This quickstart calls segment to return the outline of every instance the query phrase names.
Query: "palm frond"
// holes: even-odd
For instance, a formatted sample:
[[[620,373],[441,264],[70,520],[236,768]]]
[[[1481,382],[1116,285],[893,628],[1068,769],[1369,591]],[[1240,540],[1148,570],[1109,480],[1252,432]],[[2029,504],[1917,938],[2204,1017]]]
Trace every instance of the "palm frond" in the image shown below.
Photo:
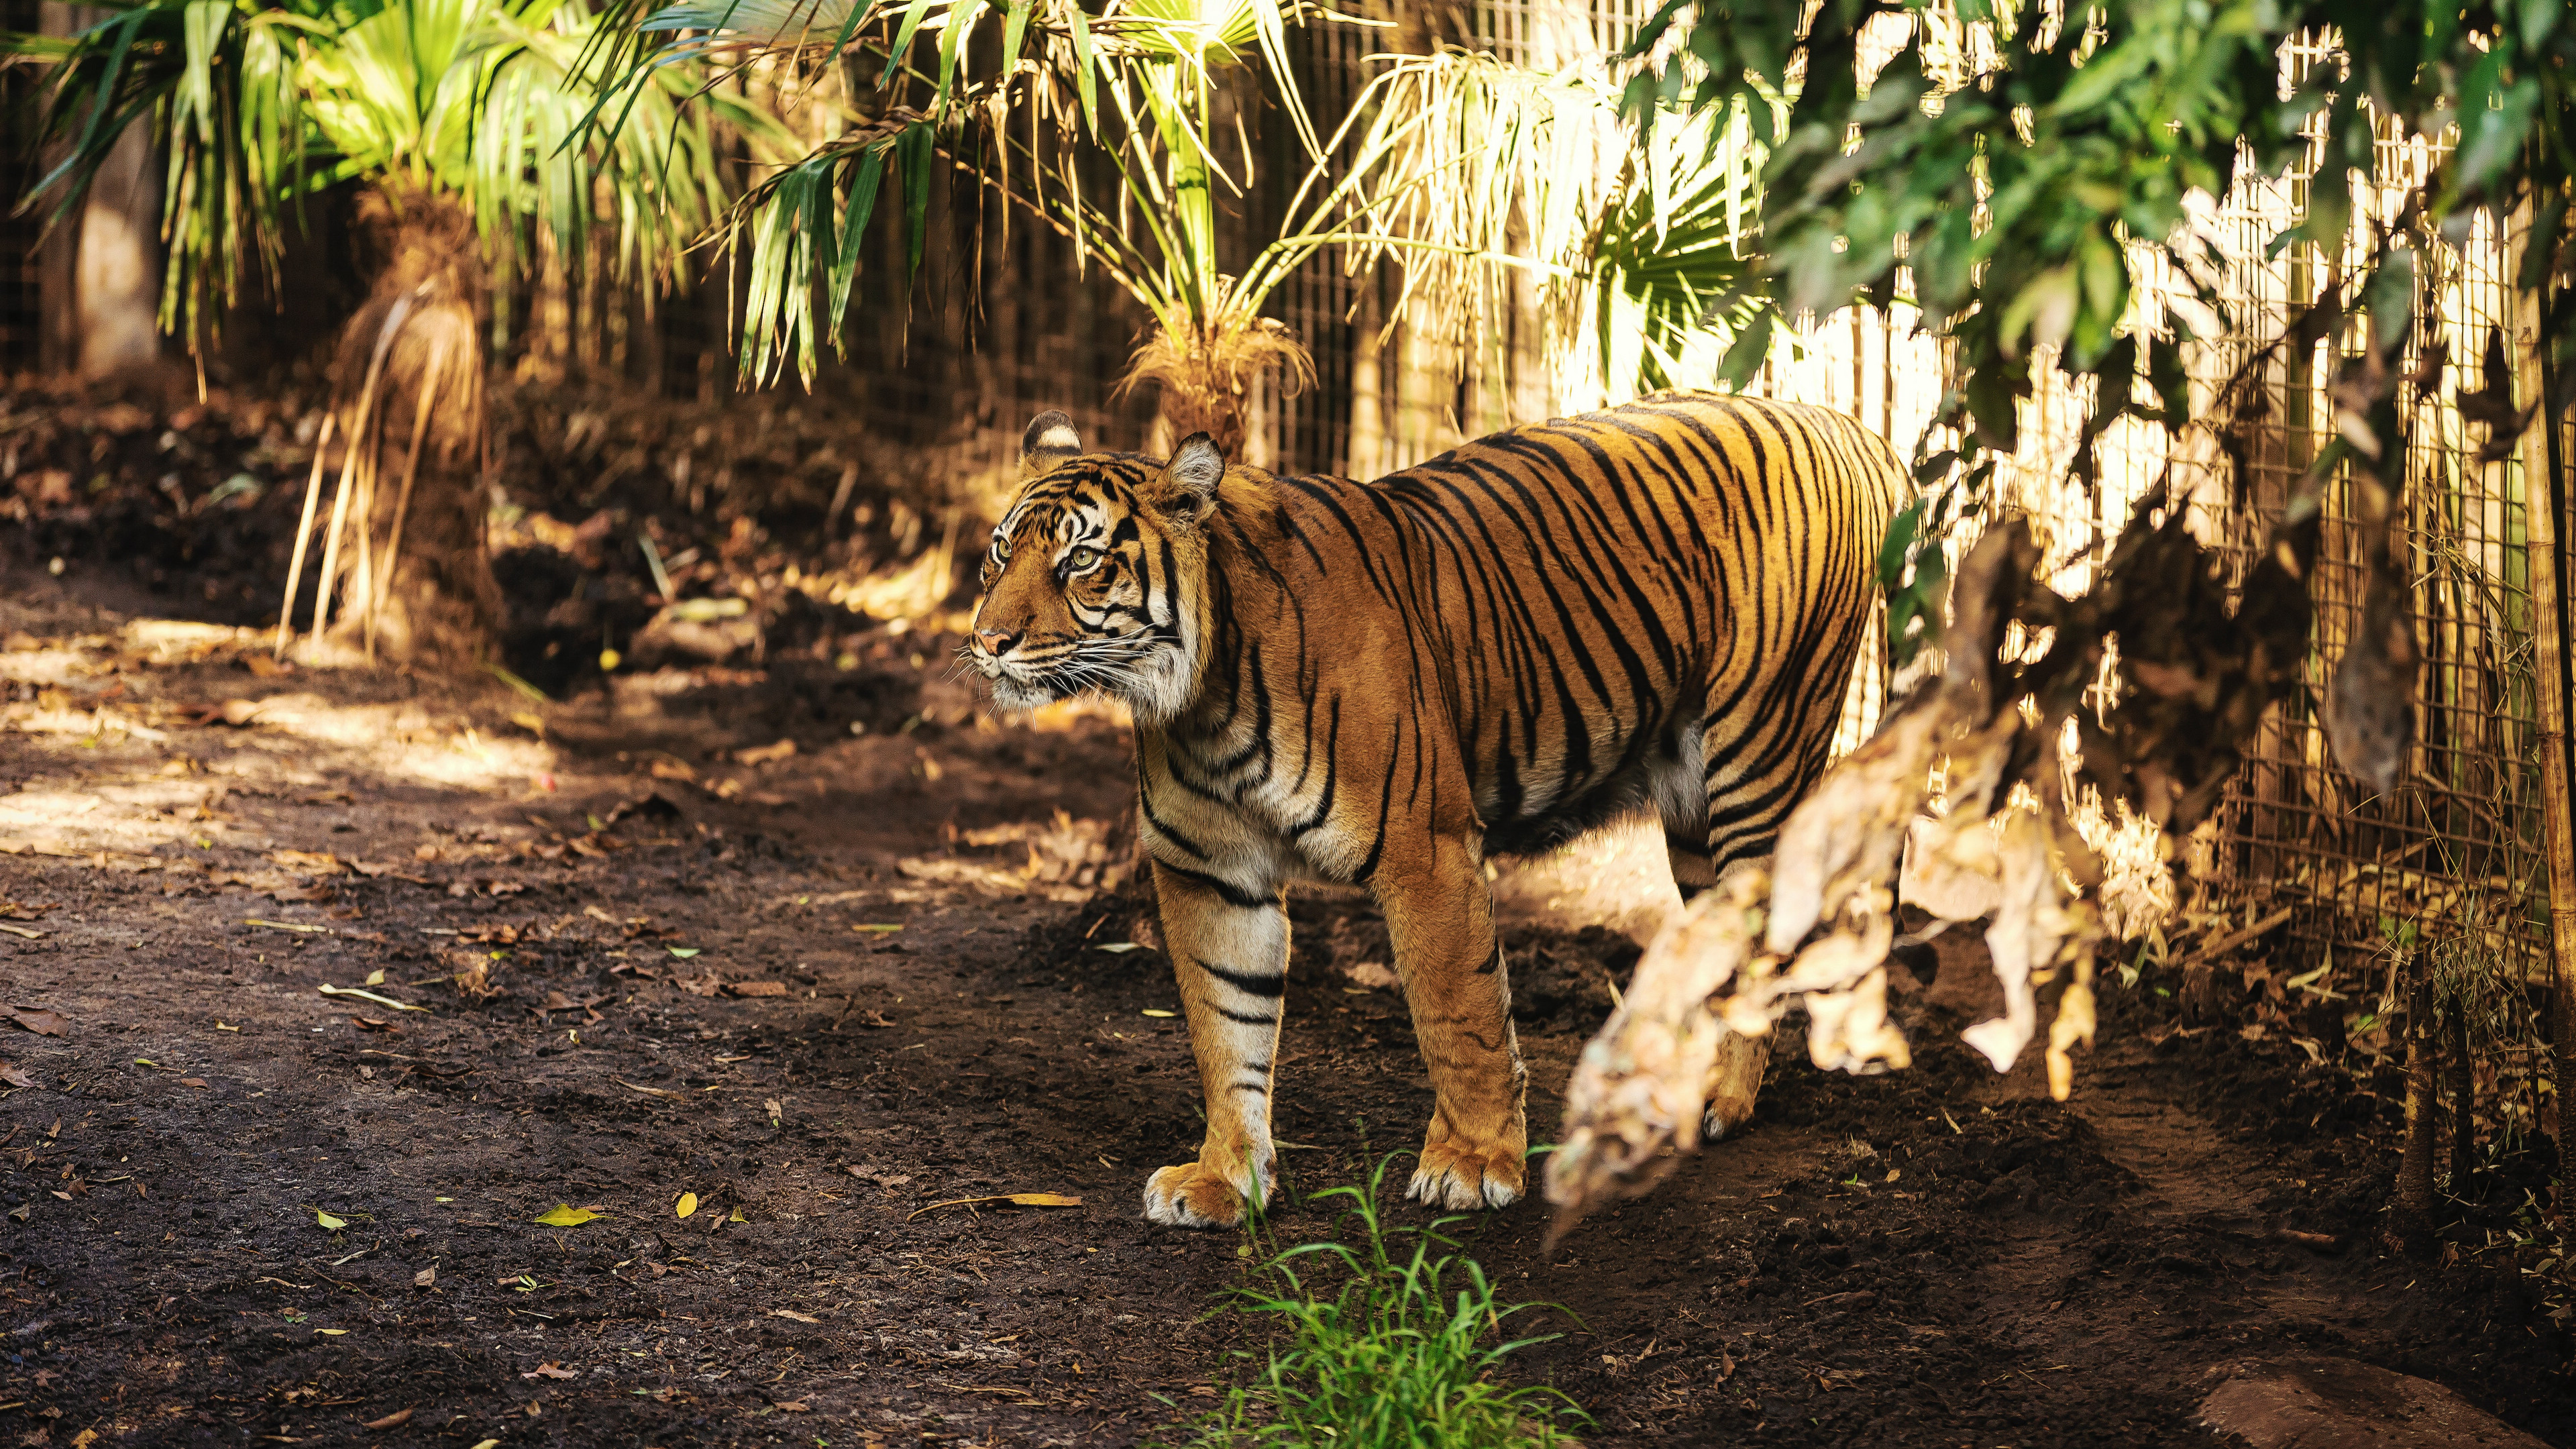
[[[714,136],[719,125],[751,138],[756,154],[783,154],[787,135],[778,120],[739,97],[713,93],[702,106],[684,105],[702,89],[703,67],[685,63],[637,77],[613,99],[636,123],[603,138],[587,126],[599,93],[580,68],[598,19],[568,0],[352,0],[269,6],[238,0],[142,0],[66,40],[0,37],[7,53],[53,61],[41,136],[69,148],[29,201],[58,219],[76,205],[118,137],[135,124],[151,127],[169,159],[163,222],[169,243],[163,324],[197,339],[207,308],[237,301],[244,259],[273,273],[287,227],[303,198],[341,179],[359,178],[391,193],[453,196],[471,210],[491,261],[507,277],[538,224],[576,244],[603,218],[616,229],[619,280],[658,287],[680,268],[690,240],[721,216],[732,199]],[[562,253],[577,266],[587,249],[567,244]]]
[[[1349,173],[1325,204],[1355,267],[1400,263],[1403,299],[1440,331],[1469,345],[1512,300],[1523,278],[1535,279],[1561,347],[1587,337],[1606,389],[1669,386],[1683,362],[1741,334],[1763,313],[1743,259],[1758,224],[1758,155],[1748,127],[1723,110],[1659,118],[1650,130],[1635,126],[1616,76],[1595,65],[1541,72],[1485,54],[1454,51],[1394,58],[1359,100],[1366,126],[1348,143]]]

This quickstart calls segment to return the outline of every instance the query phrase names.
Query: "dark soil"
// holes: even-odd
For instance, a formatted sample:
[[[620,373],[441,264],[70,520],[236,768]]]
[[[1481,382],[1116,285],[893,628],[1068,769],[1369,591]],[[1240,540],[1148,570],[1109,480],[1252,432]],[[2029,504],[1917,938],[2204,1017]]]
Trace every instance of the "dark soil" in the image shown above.
[[[74,553],[65,578],[24,567],[0,577],[1,1005],[60,1013],[61,1036],[0,1024],[13,1086],[0,1086],[1,1436],[23,1443],[1127,1444],[1172,1437],[1268,1330],[1207,1309],[1250,1270],[1239,1237],[1153,1229],[1137,1209],[1143,1176],[1196,1146],[1195,1078],[1170,977],[1118,898],[1092,894],[1128,790],[1122,733],[1097,710],[1016,729],[985,722],[943,664],[949,642],[837,618],[802,646],[724,668],[628,673],[541,708],[499,686],[270,663],[255,638],[145,621],[186,608],[203,551],[168,553],[163,585],[80,562],[114,498],[87,524],[15,554]],[[2394,1162],[2395,1073],[2231,1020],[2184,1029],[2157,974],[2106,988],[2103,1036],[2064,1107],[2047,1100],[2035,1060],[2000,1078],[1954,1042],[1989,999],[1981,947],[1958,932],[1899,994],[1917,1066],[1865,1080],[1814,1072],[1790,1024],[1754,1126],[1543,1254],[1544,1213],[1532,1204],[1451,1225],[1509,1299],[1546,1302],[1558,1338],[1512,1360],[1520,1380],[1556,1384],[1594,1417],[1587,1444],[1997,1445],[2204,1443],[2194,1411],[2221,1365],[2305,1354],[2357,1359],[2437,1380],[2552,1443],[2576,1444],[2562,1301],[2540,1290],[2528,1192],[2546,1192],[2546,1153],[2497,1153],[2419,1257],[2386,1246],[2380,1210]],[[1355,898],[1302,897],[1278,1103],[1291,1191],[1272,1226],[1283,1244],[1335,1231],[1327,1189],[1416,1144],[1430,1101],[1400,1000],[1335,969],[1385,958],[1383,925]],[[1516,927],[1508,940],[1538,1137],[1551,1135],[1569,1066],[1638,954],[1623,937]],[[1018,1191],[1079,1195],[1060,1210],[960,1202]],[[539,614],[550,571],[505,574]],[[560,1204],[599,1214],[571,1228],[534,1221]]]

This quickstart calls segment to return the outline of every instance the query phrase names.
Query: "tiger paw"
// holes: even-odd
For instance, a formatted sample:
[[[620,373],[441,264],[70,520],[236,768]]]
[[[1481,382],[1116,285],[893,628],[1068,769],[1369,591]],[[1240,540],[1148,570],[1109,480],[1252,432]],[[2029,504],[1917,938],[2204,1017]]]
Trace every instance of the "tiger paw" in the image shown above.
[[[1526,1164],[1521,1149],[1507,1144],[1481,1149],[1451,1142],[1426,1143],[1408,1190],[1408,1196],[1431,1206],[1459,1210],[1504,1207],[1518,1200],[1524,1193]]]
[[[1240,1186],[1225,1175],[1197,1162],[1160,1168],[1150,1177],[1144,1193],[1144,1209],[1148,1220],[1166,1226],[1196,1228],[1228,1228],[1238,1226],[1244,1219],[1249,1178]]]
[[[1704,1109],[1699,1135],[1704,1144],[1722,1141],[1749,1123],[1755,1114],[1755,1100],[1750,1094],[1714,1096]]]

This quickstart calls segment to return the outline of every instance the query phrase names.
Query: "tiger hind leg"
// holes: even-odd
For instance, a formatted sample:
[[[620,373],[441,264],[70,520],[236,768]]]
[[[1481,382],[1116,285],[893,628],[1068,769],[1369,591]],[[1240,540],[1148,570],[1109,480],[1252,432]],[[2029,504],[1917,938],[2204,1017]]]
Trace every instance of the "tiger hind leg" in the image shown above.
[[[1767,1038],[1747,1038],[1729,1030],[1722,1033],[1708,1086],[1701,1130],[1702,1141],[1718,1141],[1751,1121],[1769,1056]],[[1719,878],[1706,843],[1707,815],[1695,802],[1688,821],[1676,821],[1670,809],[1665,810],[1668,857],[1677,890],[1676,911],[1697,895],[1716,886]],[[1728,865],[1727,874],[1768,863],[1740,861]]]
[[[1750,1038],[1722,1028],[1716,1058],[1708,1083],[1701,1130],[1702,1141],[1719,1141],[1751,1122],[1767,1064],[1769,1043],[1767,1038]],[[1669,842],[1668,854],[1680,894],[1685,901],[1717,885],[1721,874],[1712,869],[1707,853],[1685,842]],[[1767,858],[1760,862],[1735,861],[1723,874],[1730,875],[1767,864]]]

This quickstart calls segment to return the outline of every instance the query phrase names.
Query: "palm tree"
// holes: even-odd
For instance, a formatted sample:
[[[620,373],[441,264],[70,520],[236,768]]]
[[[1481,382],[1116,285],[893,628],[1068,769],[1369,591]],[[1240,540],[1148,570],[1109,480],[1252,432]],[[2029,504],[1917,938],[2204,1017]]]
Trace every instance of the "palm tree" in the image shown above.
[[[169,161],[162,216],[168,255],[161,324],[199,346],[245,286],[280,287],[284,239],[311,197],[337,182],[354,182],[375,258],[369,298],[340,337],[332,370],[339,400],[322,442],[336,426],[342,462],[320,545],[311,632],[321,640],[338,602],[341,635],[399,658],[473,658],[487,651],[499,616],[476,480],[486,447],[483,397],[488,284],[508,285],[542,241],[573,271],[604,250],[616,282],[655,291],[670,284],[689,242],[731,204],[714,127],[722,121],[768,146],[784,133],[771,116],[729,95],[681,110],[701,79],[687,66],[633,78],[607,95],[581,64],[599,22],[575,0],[302,0],[276,7],[226,0],[135,0],[74,37],[0,37],[8,52],[53,62],[42,138],[67,144],[68,156],[30,195],[57,219],[73,213],[116,140],[135,124],[149,127]],[[323,459],[317,453],[278,631],[285,644],[317,518]],[[611,138],[584,134],[591,110],[606,101],[632,120]]]
[[[1318,131],[1294,83],[1286,45],[1289,26],[1342,18],[1292,0],[1112,0],[1096,14],[1069,0],[689,0],[643,18],[633,34],[679,36],[632,55],[633,74],[681,58],[722,54],[733,65],[838,65],[850,94],[874,100],[874,114],[746,191],[723,226],[750,261],[740,360],[746,380],[772,379],[790,360],[810,378],[821,340],[837,348],[857,269],[858,237],[891,179],[917,238],[933,172],[960,166],[1064,236],[1154,319],[1122,384],[1156,381],[1172,436],[1203,430],[1237,457],[1255,381],[1274,374],[1292,391],[1314,375],[1301,342],[1262,311],[1276,288],[1325,249],[1342,248],[1353,266],[1401,262],[1408,291],[1462,338],[1491,318],[1512,272],[1538,278],[1562,358],[1612,394],[1707,374],[1752,307],[1721,308],[1740,291],[1759,158],[1741,121],[1720,112],[1642,130],[1623,114],[1607,61],[1545,73],[1461,51],[1393,58],[1328,136]],[[1240,116],[1265,99],[1293,131],[1305,166],[1270,238],[1229,266],[1214,219],[1217,190],[1251,192],[1258,163]],[[1098,186],[1076,162],[1097,155],[1115,182]]]

